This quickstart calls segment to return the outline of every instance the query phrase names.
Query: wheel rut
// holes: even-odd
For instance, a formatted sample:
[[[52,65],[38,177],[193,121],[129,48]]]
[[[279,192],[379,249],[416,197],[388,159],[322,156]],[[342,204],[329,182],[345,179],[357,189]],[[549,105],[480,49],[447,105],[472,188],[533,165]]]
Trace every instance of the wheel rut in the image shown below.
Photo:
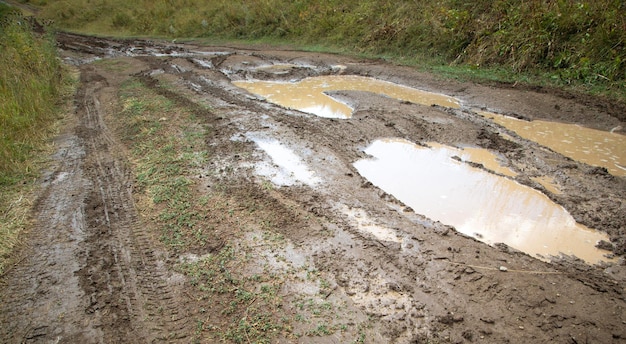
[[[57,140],[58,149],[53,159],[54,169],[45,176],[45,187],[35,209],[36,225],[32,232],[31,245],[22,250],[23,260],[5,277],[6,285],[1,310],[4,318],[0,341],[44,343],[53,342],[108,343],[133,342],[185,342],[189,333],[187,317],[170,274],[165,266],[167,256],[159,252],[150,235],[145,230],[137,213],[132,195],[132,177],[120,145],[116,142],[104,121],[105,115],[100,102],[108,101],[107,92],[115,92],[104,78],[88,65],[81,68],[81,84],[75,99],[76,110],[71,128]]]

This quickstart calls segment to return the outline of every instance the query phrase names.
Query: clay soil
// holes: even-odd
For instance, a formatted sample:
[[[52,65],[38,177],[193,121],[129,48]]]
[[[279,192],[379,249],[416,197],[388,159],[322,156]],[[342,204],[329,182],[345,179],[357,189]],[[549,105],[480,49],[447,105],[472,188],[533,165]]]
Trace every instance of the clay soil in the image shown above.
[[[74,99],[75,111],[67,116],[65,129],[55,142],[57,149],[43,178],[32,214],[34,223],[13,267],[2,277],[0,343],[278,342],[289,343],[626,343],[626,201],[626,178],[611,176],[605,169],[585,165],[525,140],[475,114],[481,109],[523,118],[551,120],[605,130],[626,126],[624,106],[599,99],[513,85],[482,85],[445,79],[382,61],[264,47],[208,46],[139,40],[113,40],[61,33],[58,42],[65,60],[80,72],[80,84]],[[415,212],[359,175],[352,163],[367,156],[363,151],[374,139],[392,137],[422,143],[435,141],[452,146],[473,145],[501,153],[518,174],[514,180],[542,191],[570,212],[578,222],[608,234],[612,242],[603,244],[616,262],[592,266],[572,257],[555,257],[545,262],[500,244],[490,246]],[[207,200],[222,196],[224,206],[202,214],[209,239],[178,246],[162,241],[159,218],[139,182],[128,133],[117,116],[124,111],[123,92],[130,81],[140,84],[142,88],[195,115],[196,124],[205,129],[202,147],[191,147],[207,156],[207,163],[186,170],[194,187],[188,197]],[[363,92],[338,92],[332,94],[355,107],[353,118],[345,120],[322,118],[274,105],[233,85],[230,81],[247,79],[290,80],[337,73],[368,76],[459,98],[464,106],[459,109],[417,105]],[[250,137],[274,138],[297,153],[322,182],[312,186],[296,182],[280,186],[257,174],[256,166],[273,163]],[[233,276],[253,276],[230,296],[227,292],[207,293],[199,287],[184,263],[223,254],[225,247],[244,258],[228,266]],[[530,178],[545,175],[553,178],[563,193],[554,195]],[[394,232],[399,240],[381,240],[364,229],[368,225]],[[289,63],[294,66],[277,72],[255,67]],[[267,317],[251,318],[262,307]],[[272,301],[262,296],[272,286]],[[246,299],[243,289],[258,293]],[[166,126],[169,119],[155,114]],[[276,324],[261,329],[259,323]]]

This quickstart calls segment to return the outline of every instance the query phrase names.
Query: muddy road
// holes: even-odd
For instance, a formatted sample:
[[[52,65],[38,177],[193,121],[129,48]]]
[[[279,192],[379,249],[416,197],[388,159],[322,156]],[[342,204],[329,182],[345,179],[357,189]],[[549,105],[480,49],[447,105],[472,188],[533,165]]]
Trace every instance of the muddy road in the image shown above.
[[[240,342],[327,343],[626,343],[626,177],[622,174],[626,109],[619,104],[542,89],[527,89],[514,85],[481,85],[452,81],[386,62],[280,49],[202,46],[148,41],[120,41],[60,33],[59,42],[65,61],[81,72],[74,113],[68,115],[33,211],[34,224],[16,265],[3,276],[0,341],[8,343]],[[506,124],[517,119],[554,122],[601,132],[603,142],[615,143],[598,166],[567,150],[538,143]],[[523,215],[485,222],[516,211],[501,206],[536,209],[535,198],[560,210],[566,218],[538,232],[526,231]],[[281,105],[275,89],[264,95],[252,92],[252,82],[271,81],[266,87],[330,76],[318,91],[297,88],[294,105]],[[374,147],[392,142],[392,152],[409,151],[397,159],[402,163],[426,152],[443,152],[408,165],[387,164]],[[336,79],[389,82],[370,89],[331,85]],[[376,172],[400,183],[394,186],[369,175],[367,165],[382,161]],[[403,92],[427,91],[409,99],[385,88],[401,85]],[[349,111],[348,117],[326,112],[339,101]],[[306,100],[321,91],[324,103],[313,110]],[[461,193],[476,175],[482,177],[479,188]],[[478,203],[484,198],[489,209],[461,211]],[[524,191],[522,195],[499,185],[506,182]],[[440,184],[453,185],[444,191],[426,191]],[[428,175],[417,174],[421,166],[438,172]],[[428,164],[442,158],[441,171]],[[539,209],[539,219],[553,216]],[[565,228],[552,241],[550,233]],[[595,239],[578,239],[579,232]]]

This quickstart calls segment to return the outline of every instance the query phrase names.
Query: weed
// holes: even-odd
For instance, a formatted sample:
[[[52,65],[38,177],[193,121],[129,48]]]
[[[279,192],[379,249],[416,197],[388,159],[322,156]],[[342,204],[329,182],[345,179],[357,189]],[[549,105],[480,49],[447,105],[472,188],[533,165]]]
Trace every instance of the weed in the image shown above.
[[[269,181],[267,180],[263,180],[262,185],[263,189],[268,190],[268,191],[273,189],[274,188],[273,184]]]
[[[365,343],[366,336],[364,332],[361,330],[360,329],[358,336],[358,338],[354,341],[351,343],[357,344],[361,344]]]
[[[328,325],[324,324],[318,324],[318,326],[314,329],[307,332],[307,335],[316,336],[323,336],[332,334],[334,331]]]
[[[210,255],[194,263],[184,263],[179,265],[178,269],[190,277],[191,283],[207,294],[208,298],[222,297],[230,301],[221,310],[215,309],[211,313],[218,311],[221,316],[231,320],[221,334],[222,339],[230,340],[236,343],[252,342],[263,343],[269,343],[271,337],[277,333],[289,330],[288,320],[282,318],[277,320],[269,310],[275,310],[280,307],[282,300],[277,295],[279,285],[268,284],[262,276],[254,275],[246,279],[234,278],[233,266],[241,259],[232,247],[225,247],[217,255]],[[251,289],[246,287],[246,283],[251,281],[259,282],[260,288]]]
[[[285,239],[284,235],[279,233],[274,232],[270,230],[273,226],[270,220],[265,220],[263,221],[262,222],[262,226],[266,229],[263,233],[263,240],[273,243],[284,243]]]

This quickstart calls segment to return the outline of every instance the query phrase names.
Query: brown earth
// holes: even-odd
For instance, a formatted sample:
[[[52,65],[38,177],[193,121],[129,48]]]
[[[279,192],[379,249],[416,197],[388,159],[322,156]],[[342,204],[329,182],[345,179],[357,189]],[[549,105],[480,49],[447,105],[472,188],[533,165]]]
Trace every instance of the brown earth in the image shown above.
[[[472,109],[486,109],[523,118],[553,120],[606,130],[626,126],[623,106],[586,96],[510,85],[482,85],[452,81],[381,61],[361,60],[344,56],[265,48],[201,46],[139,40],[122,41],[60,33],[58,42],[66,61],[80,70],[80,85],[63,134],[56,139],[57,152],[51,158],[51,168],[42,176],[40,193],[32,214],[35,224],[15,266],[3,277],[0,342],[9,343],[83,343],[256,341],[318,343],[467,343],[626,343],[626,234],[626,179],[569,159],[516,136],[496,125],[477,115]],[[470,144],[501,152],[519,174],[514,180],[538,189],[565,208],[581,223],[609,234],[616,263],[591,266],[570,256],[544,262],[502,245],[489,246],[422,216],[362,178],[351,164],[367,155],[362,150],[376,138],[397,137],[416,142],[435,141],[454,146]],[[208,155],[208,164],[191,170],[195,187],[189,197],[227,197],[225,212],[208,212],[203,219],[214,235],[205,243],[173,248],[159,241],[158,224],[144,190],[137,187],[137,172],[118,116],[123,113],[122,86],[132,79],[181,108],[193,112],[206,130],[205,147],[195,147]],[[232,85],[230,81],[248,78],[289,80],[336,73],[364,75],[456,97],[464,101],[461,109],[427,107],[360,92],[335,93],[357,109],[350,120],[325,119],[272,105]],[[210,300],[194,284],[194,275],[180,268],[185,261],[219,254],[226,246],[248,258],[230,267],[234,276],[266,275],[275,280],[279,303],[263,303],[271,315],[284,323],[280,330],[267,329],[266,336],[251,337],[253,308],[260,308],[261,297],[253,297],[233,312],[246,327],[241,337],[224,335],[229,299],[226,293],[215,293]],[[255,165],[269,160],[250,139],[250,134],[275,138],[301,155],[323,182],[313,188],[302,184],[277,187],[255,173]],[[361,229],[357,220],[346,215],[347,209],[374,224],[396,232],[400,242],[382,241]],[[555,196],[529,178],[540,174],[553,177],[564,193]],[[297,66],[280,75],[252,67],[288,62]]]

